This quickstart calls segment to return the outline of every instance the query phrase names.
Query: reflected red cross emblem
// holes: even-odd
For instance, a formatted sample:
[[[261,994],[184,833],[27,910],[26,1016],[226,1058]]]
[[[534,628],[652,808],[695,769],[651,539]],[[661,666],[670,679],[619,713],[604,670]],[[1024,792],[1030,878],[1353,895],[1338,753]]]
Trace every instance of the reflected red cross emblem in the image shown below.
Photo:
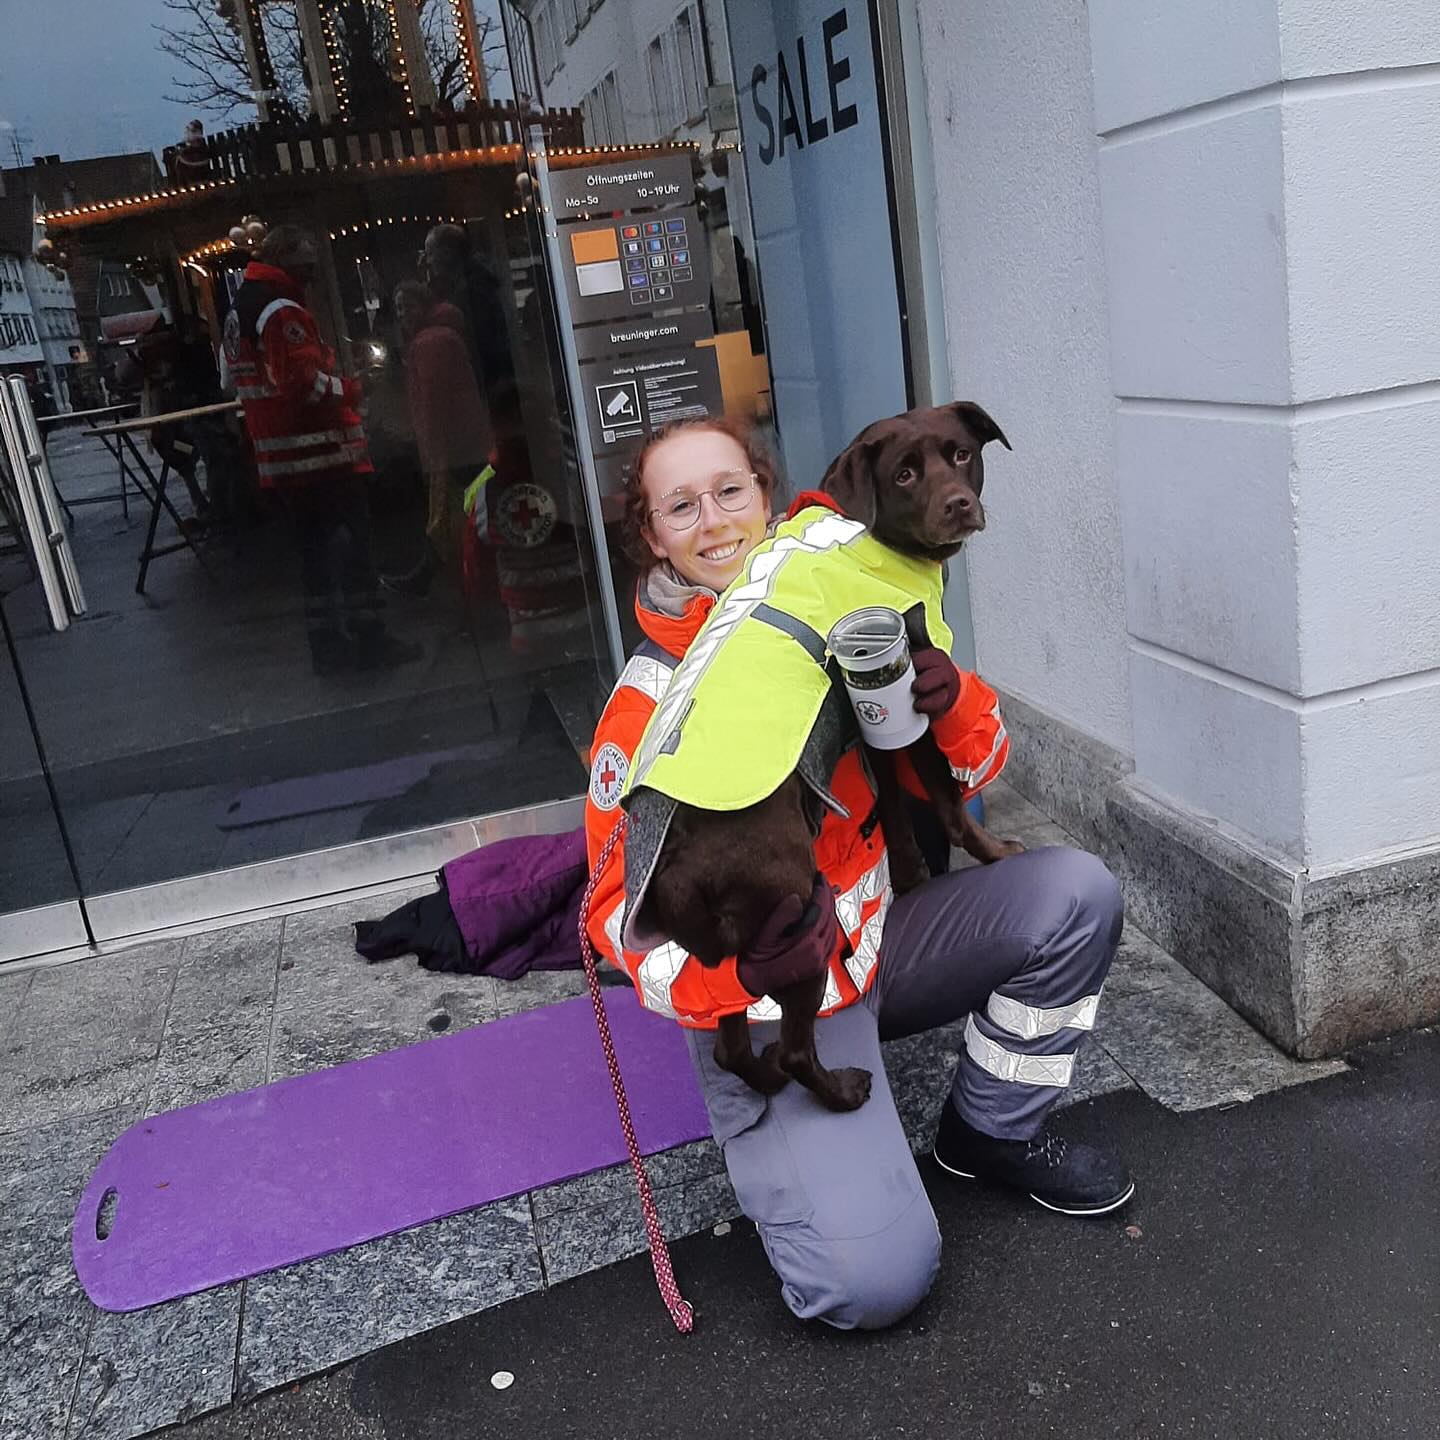
[[[509,489],[499,503],[496,515],[497,527],[505,543],[526,547],[540,546],[550,537],[559,518],[555,499],[543,488],[532,483],[525,483]]]

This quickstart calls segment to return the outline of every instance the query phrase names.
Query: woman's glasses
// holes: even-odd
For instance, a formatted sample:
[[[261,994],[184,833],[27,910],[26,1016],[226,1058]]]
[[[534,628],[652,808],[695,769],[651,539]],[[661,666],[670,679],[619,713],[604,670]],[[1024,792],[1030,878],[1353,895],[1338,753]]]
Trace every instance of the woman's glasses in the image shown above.
[[[658,515],[670,530],[682,532],[692,528],[700,517],[704,496],[710,495],[722,510],[732,513],[741,512],[748,506],[753,495],[757,477],[753,472],[727,471],[714,477],[711,488],[697,493],[681,490],[672,492],[664,498],[659,506],[650,511],[650,515]]]

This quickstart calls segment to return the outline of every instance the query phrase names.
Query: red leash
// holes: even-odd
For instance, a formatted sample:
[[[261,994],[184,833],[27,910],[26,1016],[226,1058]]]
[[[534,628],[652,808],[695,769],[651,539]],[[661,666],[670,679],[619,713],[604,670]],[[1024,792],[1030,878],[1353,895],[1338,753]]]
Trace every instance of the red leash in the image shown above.
[[[601,993],[594,952],[587,929],[594,893],[599,877],[625,828],[625,820],[622,816],[603,846],[583,894],[580,910],[579,939],[589,992],[614,1092],[618,1112],[638,1192],[653,1266],[658,1287],[677,1330],[684,1334],[690,1333],[694,1324],[694,1308],[681,1295],[676,1282],[652,1190],[640,1151]]]

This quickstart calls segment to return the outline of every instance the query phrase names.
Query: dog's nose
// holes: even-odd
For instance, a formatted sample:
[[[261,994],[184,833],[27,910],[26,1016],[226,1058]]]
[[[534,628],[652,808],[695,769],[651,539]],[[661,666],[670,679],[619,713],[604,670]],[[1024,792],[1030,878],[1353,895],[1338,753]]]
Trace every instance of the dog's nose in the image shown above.
[[[976,507],[976,502],[973,496],[967,492],[959,491],[946,498],[944,509],[946,518],[952,520],[968,520],[973,517]]]

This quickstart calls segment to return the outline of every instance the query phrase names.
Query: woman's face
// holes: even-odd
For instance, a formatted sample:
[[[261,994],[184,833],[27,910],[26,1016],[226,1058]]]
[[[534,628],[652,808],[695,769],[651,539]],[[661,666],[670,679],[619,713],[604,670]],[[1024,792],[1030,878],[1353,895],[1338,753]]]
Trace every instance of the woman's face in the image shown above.
[[[759,482],[752,479],[750,462],[743,447],[731,436],[715,431],[688,428],[662,441],[647,455],[641,480],[647,515],[643,533],[654,555],[669,562],[685,581],[720,592],[738,575],[748,555],[764,537],[770,518],[770,504]],[[739,510],[723,508],[721,498],[740,504]],[[674,528],[685,521],[687,528]]]

